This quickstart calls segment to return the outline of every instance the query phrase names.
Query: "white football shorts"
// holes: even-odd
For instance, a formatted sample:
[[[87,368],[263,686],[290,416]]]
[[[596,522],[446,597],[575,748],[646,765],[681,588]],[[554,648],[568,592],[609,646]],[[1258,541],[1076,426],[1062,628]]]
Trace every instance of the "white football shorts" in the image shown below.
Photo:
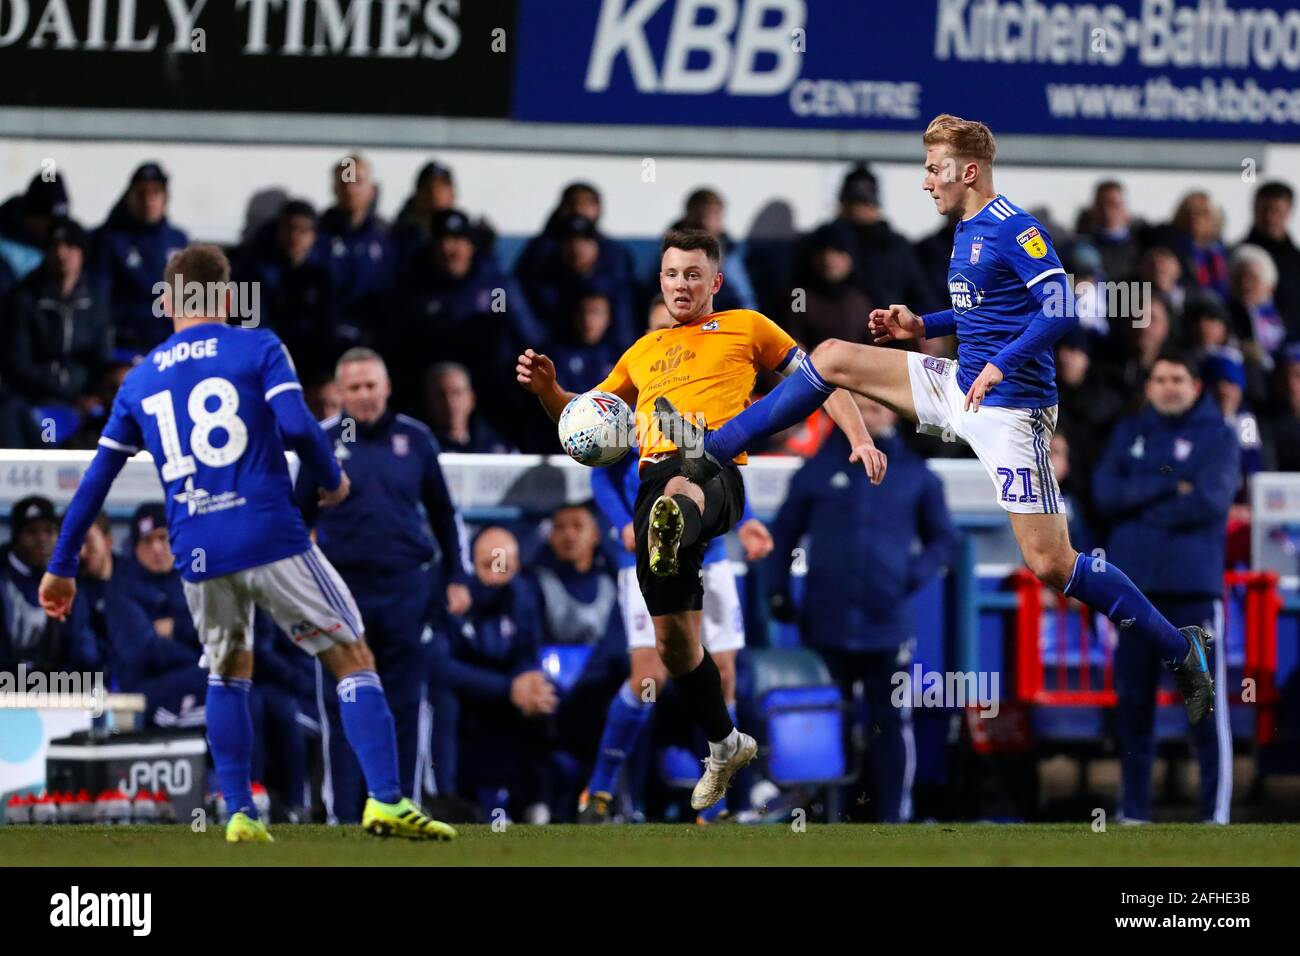
[[[743,617],[734,572],[728,559],[705,564],[701,571],[704,590],[701,635],[703,646],[712,653],[740,650],[745,644]],[[618,576],[619,598],[629,648],[654,648],[656,644],[653,624],[637,579],[635,566],[620,569]]]
[[[917,431],[968,443],[994,483],[997,501],[1004,510],[1013,513],[1061,513],[1060,491],[1051,464],[1050,445],[1057,418],[1057,405],[1046,408],[1018,408],[982,405],[977,413],[964,410],[965,394],[958,383],[958,362],[911,352],[908,356],[909,379],[917,418]]]
[[[308,551],[282,560],[198,582],[183,581],[186,598],[212,673],[221,673],[223,663],[237,651],[253,649],[253,623],[255,607],[264,608],[297,646],[313,656],[338,644],[354,643],[365,635],[360,613],[346,584],[314,543]]]

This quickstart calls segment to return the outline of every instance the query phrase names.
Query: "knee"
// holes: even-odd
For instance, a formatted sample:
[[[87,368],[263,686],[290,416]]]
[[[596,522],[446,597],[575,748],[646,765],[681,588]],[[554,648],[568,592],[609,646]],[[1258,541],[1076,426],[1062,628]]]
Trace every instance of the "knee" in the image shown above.
[[[692,644],[684,634],[670,634],[656,638],[656,644],[659,656],[668,674],[679,675],[690,672],[697,662],[693,659],[695,649]]]
[[[645,702],[650,703],[656,702],[663,689],[668,677],[668,671],[661,662],[656,661],[655,665],[639,667],[634,670],[630,681],[631,689],[638,698]]]
[[[372,653],[363,638],[353,643],[339,645],[322,655],[322,660],[332,672],[335,677],[340,679],[350,674],[362,671],[374,671],[375,661]]]
[[[1064,590],[1072,573],[1075,555],[1072,549],[1036,549],[1025,554],[1026,564],[1034,575],[1043,583],[1059,590]]]
[[[210,662],[210,672],[216,676],[229,679],[251,679],[253,674],[253,651],[245,649],[236,650]]]
[[[851,346],[847,341],[832,338],[823,341],[815,347],[811,355],[814,365],[823,378],[828,374],[841,367]]]

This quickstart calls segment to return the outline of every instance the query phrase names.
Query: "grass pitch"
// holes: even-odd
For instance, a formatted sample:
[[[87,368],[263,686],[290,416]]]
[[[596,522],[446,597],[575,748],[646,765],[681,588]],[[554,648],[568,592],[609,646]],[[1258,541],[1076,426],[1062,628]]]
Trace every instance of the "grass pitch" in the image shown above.
[[[688,825],[601,826],[597,827],[512,825],[498,833],[489,826],[462,826],[456,843],[440,844],[375,839],[356,827],[274,826],[275,845],[226,845],[219,826],[197,834],[185,826],[0,826],[0,866],[394,866],[655,866],[800,866],[881,865],[998,866],[1002,865],[1191,866],[1300,865],[1300,824],[1247,824],[1224,827],[1173,824],[1138,827],[1112,826],[1102,834],[1085,825],[1018,825],[944,824],[899,826],[811,825],[799,833],[786,826],[744,826],[732,824],[700,828]]]

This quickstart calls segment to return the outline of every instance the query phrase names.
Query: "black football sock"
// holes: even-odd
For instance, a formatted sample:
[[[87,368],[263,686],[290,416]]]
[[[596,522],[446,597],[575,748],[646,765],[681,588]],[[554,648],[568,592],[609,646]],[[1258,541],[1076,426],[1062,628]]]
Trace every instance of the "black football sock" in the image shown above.
[[[672,678],[676,689],[681,694],[692,717],[703,730],[710,741],[716,743],[726,740],[735,727],[725,704],[720,674],[715,662],[706,649],[699,665],[690,673]]]
[[[683,518],[683,534],[678,548],[685,548],[695,543],[699,538],[702,527],[701,513],[699,508],[691,498],[684,494],[676,494],[671,497],[678,505]]]

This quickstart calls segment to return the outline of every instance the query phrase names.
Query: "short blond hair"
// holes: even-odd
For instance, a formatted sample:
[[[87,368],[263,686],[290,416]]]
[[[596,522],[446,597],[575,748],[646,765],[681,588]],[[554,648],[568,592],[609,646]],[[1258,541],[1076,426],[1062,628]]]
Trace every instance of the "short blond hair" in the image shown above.
[[[923,136],[923,144],[928,147],[942,145],[948,146],[954,155],[992,163],[996,154],[996,145],[994,137],[988,126],[979,121],[969,120],[949,114],[940,114],[931,120]]]
[[[164,272],[164,281],[169,288],[176,284],[176,277],[180,274],[183,283],[197,282],[203,284],[226,283],[230,281],[231,269],[229,261],[221,247],[214,244],[193,244],[173,254],[166,264]]]

